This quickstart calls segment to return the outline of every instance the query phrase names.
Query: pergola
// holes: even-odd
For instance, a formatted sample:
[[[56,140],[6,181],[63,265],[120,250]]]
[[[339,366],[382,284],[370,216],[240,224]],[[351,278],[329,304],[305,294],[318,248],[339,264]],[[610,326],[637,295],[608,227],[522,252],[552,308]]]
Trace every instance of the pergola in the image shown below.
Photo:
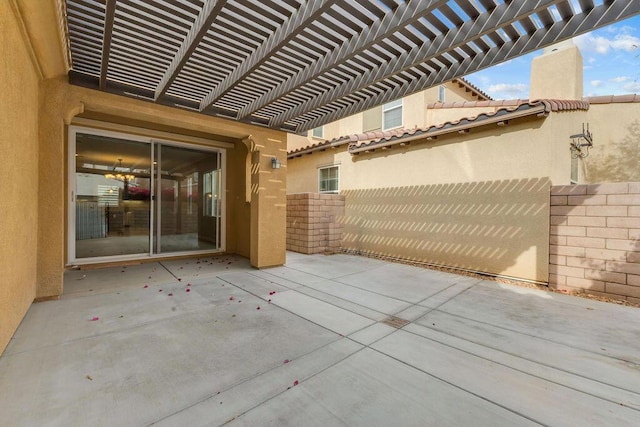
[[[66,0],[68,38],[72,68],[68,75],[71,83],[162,104],[292,132],[302,132],[473,72],[640,13],[640,1],[618,0],[325,0],[162,0],[152,1],[116,0]]]

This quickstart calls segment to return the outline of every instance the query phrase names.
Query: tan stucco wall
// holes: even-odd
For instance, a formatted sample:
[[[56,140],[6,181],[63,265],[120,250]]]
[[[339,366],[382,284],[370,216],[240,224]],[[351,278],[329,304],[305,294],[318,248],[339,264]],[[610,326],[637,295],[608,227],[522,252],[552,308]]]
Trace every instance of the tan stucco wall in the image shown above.
[[[531,70],[529,98],[533,100],[544,99],[581,100],[583,96],[583,60],[579,49],[570,40],[544,49],[544,53],[540,56],[535,57],[532,61]]]
[[[456,112],[450,117],[445,112],[434,112],[426,109],[426,104],[437,102],[439,94],[439,85],[416,93],[403,98],[403,123],[402,127],[407,128],[424,127],[463,117]],[[288,151],[290,151],[339,137],[363,133],[363,113],[357,113],[324,126],[324,138],[313,138],[310,130],[306,135],[288,134]],[[446,88],[445,96],[446,102],[461,102],[478,100],[470,93],[456,83],[448,82],[444,84]],[[484,108],[477,111],[494,111],[496,108]],[[440,116],[449,118],[442,120]]]
[[[344,146],[289,159],[289,193],[317,192],[319,167],[335,164],[340,165],[340,190],[346,197],[345,236],[343,247],[534,280],[546,282],[548,271],[549,188],[551,184],[569,184],[571,163],[568,138],[586,119],[586,112],[551,113],[547,118],[528,118],[512,120],[507,128],[493,125],[475,129],[464,135],[453,133],[429,142],[414,141],[408,148],[398,146],[352,157]]]
[[[64,78],[44,80],[41,91],[40,130],[40,155],[47,161],[40,164],[39,258],[38,267],[38,297],[59,295],[62,289],[62,274],[65,263],[66,213],[67,194],[65,190],[66,170],[60,166],[66,160],[66,126],[77,113],[95,119],[106,118],[121,123],[137,123],[153,129],[182,129],[186,135],[195,132],[236,139],[236,148],[229,150],[228,203],[228,249],[251,258],[252,266],[261,267],[284,264],[286,213],[286,138],[284,133],[215,118],[75,86],[69,85]],[[247,205],[244,182],[247,148],[241,140],[247,138],[252,152],[251,203]],[[279,170],[271,169],[271,160],[275,155],[285,166]]]
[[[591,104],[586,120],[593,135],[595,145],[589,151],[589,155],[582,162],[585,167],[581,169],[582,175],[582,182],[588,183],[640,181],[640,103],[613,103],[609,104]],[[580,133],[581,129],[576,128],[576,133]]]
[[[3,191],[0,216],[0,271],[2,275],[0,282],[0,355],[4,349],[36,295],[36,274],[38,218],[38,91],[39,77],[37,68],[29,51],[30,47],[22,33],[19,20],[14,12],[12,3],[4,1],[0,3],[0,78],[2,85],[2,95],[0,101],[0,180],[3,184]]]

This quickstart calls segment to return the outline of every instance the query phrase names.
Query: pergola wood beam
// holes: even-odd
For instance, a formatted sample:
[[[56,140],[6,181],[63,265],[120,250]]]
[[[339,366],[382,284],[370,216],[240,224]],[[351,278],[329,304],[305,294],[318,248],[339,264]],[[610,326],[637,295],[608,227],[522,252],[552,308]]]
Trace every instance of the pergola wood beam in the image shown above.
[[[105,13],[102,48],[101,62],[99,84],[99,89],[103,91],[106,87],[109,58],[113,29],[113,25],[115,16],[116,0],[107,0],[105,9]]]
[[[258,48],[251,56],[230,74],[203,99],[200,106],[201,111],[213,104],[231,90],[239,84],[274,54],[287,44],[308,26],[315,21],[333,5],[337,2],[334,0],[318,0],[309,2],[309,6],[299,10],[290,17],[285,23],[269,36],[265,43]]]
[[[155,90],[154,99],[157,100],[165,94],[182,69],[189,59],[191,55],[205,35],[220,12],[226,4],[227,0],[210,0],[204,3],[203,8],[196,19],[173,59]]]
[[[440,6],[447,3],[447,0],[421,0],[401,4],[394,10],[385,15],[383,19],[374,22],[369,31],[362,32],[345,42],[342,46],[319,60],[313,61],[294,77],[277,88],[252,102],[241,110],[238,115],[241,120],[277,100],[340,64],[343,64],[363,51],[376,45],[386,39],[388,35],[400,30],[423,17]]]
[[[296,128],[296,132],[303,132],[347,116],[360,112],[446,81],[477,71],[536,50],[543,47],[593,30],[633,16],[640,13],[640,2],[630,2],[626,0],[613,0],[575,15],[567,21],[557,21],[549,27],[540,28],[530,35],[524,36],[515,41],[510,41],[495,47],[486,52],[482,52],[448,68],[442,68],[439,72],[421,77],[404,86],[400,86],[393,90],[371,97],[365,101],[309,121],[303,125]]]
[[[533,5],[528,2],[514,2],[501,4],[493,10],[485,12],[475,19],[464,22],[459,28],[454,27],[447,32],[439,35],[430,43],[422,44],[402,53],[399,57],[376,69],[371,69],[337,88],[287,111],[272,120],[273,127],[278,127],[291,119],[305,114],[324,105],[329,104],[347,95],[358,91],[374,83],[385,80],[402,71],[413,67],[442,55],[443,53],[452,51],[496,30],[519,20],[533,12],[546,9],[562,0],[539,0]]]

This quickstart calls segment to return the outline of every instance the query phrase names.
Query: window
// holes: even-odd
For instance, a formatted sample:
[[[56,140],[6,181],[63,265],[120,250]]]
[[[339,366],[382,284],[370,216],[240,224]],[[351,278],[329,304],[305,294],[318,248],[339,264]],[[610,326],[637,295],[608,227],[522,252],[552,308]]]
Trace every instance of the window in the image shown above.
[[[400,100],[393,101],[383,105],[383,130],[386,130],[401,127],[402,125],[402,99],[398,99]]]
[[[339,190],[339,166],[330,166],[330,167],[319,168],[319,193],[337,193]]]
[[[440,87],[439,85],[438,97],[438,101],[442,103],[446,102],[445,101],[446,86],[442,85]]]
[[[193,178],[191,175],[187,180],[187,186],[186,184],[187,194],[187,213],[189,214],[193,214],[193,189],[194,185]]]
[[[324,138],[324,130],[323,126],[319,126],[321,127],[317,127],[312,130],[312,137],[315,138]]]
[[[578,182],[578,174],[579,164],[578,157],[573,157],[572,155],[571,162],[571,167],[570,180],[571,184],[577,184]]]
[[[204,173],[203,178],[204,182],[203,183],[204,198],[203,207],[203,215],[206,217],[220,217],[220,197],[219,193],[220,187],[220,176],[219,174],[220,170],[215,170],[210,172]]]

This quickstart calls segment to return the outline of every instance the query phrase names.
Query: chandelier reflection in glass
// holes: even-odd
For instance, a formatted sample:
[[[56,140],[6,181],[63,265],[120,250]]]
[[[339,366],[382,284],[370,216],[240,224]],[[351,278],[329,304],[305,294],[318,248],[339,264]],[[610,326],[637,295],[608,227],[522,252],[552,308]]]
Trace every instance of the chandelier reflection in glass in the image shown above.
[[[131,174],[113,173],[108,173],[103,176],[107,179],[113,179],[118,180],[124,182],[132,181],[136,178],[135,175]],[[123,169],[122,164],[122,158],[118,158],[118,168],[114,167],[114,172],[118,169]]]

